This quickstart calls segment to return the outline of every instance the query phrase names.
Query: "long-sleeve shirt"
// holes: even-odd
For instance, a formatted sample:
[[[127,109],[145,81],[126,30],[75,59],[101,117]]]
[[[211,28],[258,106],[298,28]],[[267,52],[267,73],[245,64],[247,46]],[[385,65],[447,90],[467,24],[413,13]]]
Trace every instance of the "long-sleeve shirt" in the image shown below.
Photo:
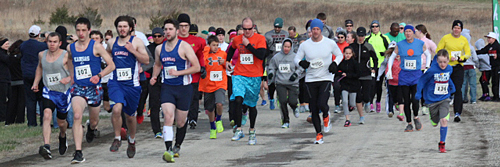
[[[460,35],[460,37],[456,38],[451,34],[448,34],[444,36],[443,37],[438,44],[436,51],[437,50],[438,51],[442,49],[446,49],[448,51],[450,59],[449,65],[454,66],[459,64],[463,66],[463,62],[465,62],[471,55],[470,56],[471,51],[470,46],[468,41],[464,36]],[[455,61],[451,61],[452,56],[457,58],[457,60]],[[457,61],[460,57],[463,61],[461,62]]]
[[[328,68],[332,62],[332,54],[337,55],[334,62],[339,65],[343,58],[343,55],[336,43],[336,42],[324,36],[321,40],[317,42],[312,41],[312,39],[308,39],[301,44],[298,50],[294,60],[297,65],[304,57],[306,61],[310,62],[310,67],[307,69],[306,74],[305,82],[329,81],[333,81],[333,74],[329,72]]]

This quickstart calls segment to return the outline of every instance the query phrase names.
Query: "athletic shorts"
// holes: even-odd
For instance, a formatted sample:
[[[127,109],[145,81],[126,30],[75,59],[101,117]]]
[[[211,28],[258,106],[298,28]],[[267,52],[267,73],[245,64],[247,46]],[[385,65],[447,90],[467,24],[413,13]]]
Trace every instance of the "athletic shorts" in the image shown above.
[[[244,104],[250,107],[255,107],[259,98],[260,89],[261,81],[261,77],[248,77],[237,75],[236,75],[232,77],[233,94],[231,96],[230,101],[234,101],[237,96],[239,96],[243,97],[243,104]]]
[[[219,89],[214,92],[210,93],[204,93],[204,106],[205,110],[211,111],[215,111],[214,110],[216,106],[216,102],[217,103],[223,104],[225,100],[225,92],[227,92],[223,89]]]
[[[161,104],[166,103],[171,103],[175,105],[177,110],[178,109],[184,111],[188,111],[192,100],[194,91],[191,84],[187,85],[172,85],[162,84],[161,87]]]
[[[86,100],[88,105],[92,107],[96,107],[100,106],[101,101],[103,97],[103,90],[101,84],[100,84],[93,86],[83,86],[77,85],[75,82],[70,88],[70,92],[72,97],[79,96],[85,99]]]
[[[109,101],[109,96],[107,83],[100,83],[102,84],[103,92],[103,101]]]
[[[69,90],[64,93],[50,90],[46,87],[45,88],[44,86],[42,95],[43,97],[42,102],[45,110],[46,109],[48,108],[52,110],[50,111],[55,111],[57,108],[57,117],[60,119],[66,119],[69,108],[70,110],[71,104],[71,96],[69,92]]]
[[[451,100],[447,98],[447,99],[434,103],[430,104],[426,104],[426,105],[429,109],[431,122],[433,126],[437,125],[438,124],[440,119],[444,118],[449,119],[449,103]]]
[[[415,85],[419,82],[418,81],[422,75],[422,73],[420,70],[416,70],[410,71],[401,70],[399,74],[399,78],[398,83],[399,86],[410,86]]]
[[[136,116],[136,111],[139,104],[140,97],[141,93],[141,86],[127,86],[119,83],[115,81],[110,80],[108,83],[108,87],[109,95],[110,99],[114,101],[116,103],[122,103],[123,105],[122,111],[128,115],[131,116]]]

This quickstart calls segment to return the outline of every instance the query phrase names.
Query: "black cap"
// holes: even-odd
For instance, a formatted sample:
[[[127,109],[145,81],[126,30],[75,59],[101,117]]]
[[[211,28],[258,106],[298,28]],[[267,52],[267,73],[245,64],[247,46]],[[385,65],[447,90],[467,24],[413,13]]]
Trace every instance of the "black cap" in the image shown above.
[[[186,22],[189,24],[191,24],[189,15],[184,13],[181,14],[180,13],[177,19],[179,23]]]
[[[218,28],[215,30],[215,34],[218,35],[220,34],[225,35],[225,30],[222,28]]]
[[[164,32],[162,28],[158,27],[154,28],[152,31],[152,35],[159,33],[159,34],[163,36],[164,34]]]
[[[190,27],[189,34],[197,34],[198,32],[198,28],[197,24],[191,24]]]
[[[242,25],[240,24],[236,26],[236,31],[238,31],[242,29]]]
[[[354,24],[352,20],[350,19],[346,20],[345,21],[345,25],[350,24]]]
[[[216,28],[214,26],[210,26],[212,27],[209,27],[208,32],[215,32]]]
[[[357,36],[366,36],[366,29],[364,27],[360,27],[358,28],[357,28],[356,32]]]
[[[454,26],[459,26],[463,31],[463,25],[462,21],[458,20],[454,20],[452,27],[452,30]]]
[[[231,29],[226,33],[229,35],[231,34],[229,33],[236,31],[235,29]]]

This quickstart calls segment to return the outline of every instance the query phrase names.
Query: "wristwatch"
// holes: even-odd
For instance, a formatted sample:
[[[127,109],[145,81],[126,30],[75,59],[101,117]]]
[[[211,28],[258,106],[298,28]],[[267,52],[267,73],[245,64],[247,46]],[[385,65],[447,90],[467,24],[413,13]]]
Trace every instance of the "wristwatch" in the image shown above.
[[[100,73],[98,74],[97,75],[101,80],[102,76]]]

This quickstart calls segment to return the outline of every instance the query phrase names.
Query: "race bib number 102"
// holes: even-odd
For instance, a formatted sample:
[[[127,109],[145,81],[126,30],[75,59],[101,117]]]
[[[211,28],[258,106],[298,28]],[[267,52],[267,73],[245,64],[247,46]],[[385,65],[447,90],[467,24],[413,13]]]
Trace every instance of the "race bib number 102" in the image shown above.
[[[75,67],[75,71],[76,79],[79,80],[89,78],[93,75],[92,74],[91,70],[90,65],[85,65],[81,66]]]

